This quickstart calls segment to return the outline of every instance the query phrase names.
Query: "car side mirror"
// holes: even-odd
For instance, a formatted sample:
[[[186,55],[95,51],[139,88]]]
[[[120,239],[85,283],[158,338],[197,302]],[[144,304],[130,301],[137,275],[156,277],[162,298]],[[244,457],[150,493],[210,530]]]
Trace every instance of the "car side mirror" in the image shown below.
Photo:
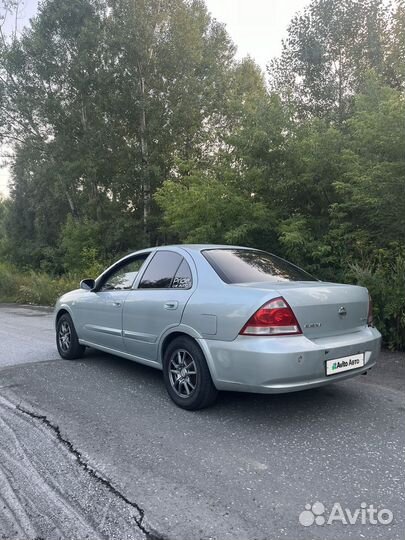
[[[80,288],[84,290],[90,290],[94,289],[95,285],[95,280],[93,279],[89,279],[89,278],[87,279],[83,279],[80,283]]]

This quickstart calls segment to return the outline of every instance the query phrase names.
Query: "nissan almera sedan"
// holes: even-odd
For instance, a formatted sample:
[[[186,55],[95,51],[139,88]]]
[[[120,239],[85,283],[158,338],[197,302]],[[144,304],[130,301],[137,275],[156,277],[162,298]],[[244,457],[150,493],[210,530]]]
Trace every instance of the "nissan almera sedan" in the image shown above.
[[[368,290],[359,286],[322,282],[296,266],[270,253],[250,248],[213,245],[179,245],[145,249],[126,256],[107,269],[96,279],[83,279],[79,289],[63,295],[57,302],[55,310],[56,341],[59,353],[65,359],[80,358],[88,346],[148,365],[163,371],[164,382],[170,397],[178,405],[186,409],[200,409],[213,403],[219,390],[265,393],[276,393],[303,390],[342,380],[364,373],[374,366],[381,346],[381,334],[373,327]]]

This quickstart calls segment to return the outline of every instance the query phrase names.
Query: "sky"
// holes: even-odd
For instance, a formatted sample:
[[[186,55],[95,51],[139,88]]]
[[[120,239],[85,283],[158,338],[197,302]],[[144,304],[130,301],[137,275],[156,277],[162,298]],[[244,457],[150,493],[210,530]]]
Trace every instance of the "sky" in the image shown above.
[[[287,26],[296,12],[300,11],[308,4],[310,0],[205,0],[209,11],[219,21],[225,23],[228,31],[237,48],[237,56],[240,58],[249,54],[265,71],[266,65],[271,58],[279,55],[281,51],[281,41],[286,35]],[[24,26],[35,13],[37,5],[37,0],[25,0],[24,6],[19,24]],[[7,185],[9,177],[9,170],[3,166],[0,170],[0,193],[7,194]]]
[[[207,6],[212,15],[219,21],[225,23],[228,31],[238,49],[237,56],[241,57],[249,55],[264,69],[271,58],[277,56],[281,53],[281,41],[285,37],[288,24],[294,15],[308,4],[310,0],[205,0]]]

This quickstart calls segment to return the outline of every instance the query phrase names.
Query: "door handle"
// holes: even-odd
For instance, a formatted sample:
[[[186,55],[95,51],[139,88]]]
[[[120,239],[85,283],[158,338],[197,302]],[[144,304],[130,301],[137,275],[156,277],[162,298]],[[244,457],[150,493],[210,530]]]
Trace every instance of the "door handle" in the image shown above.
[[[173,310],[177,309],[178,305],[178,301],[169,301],[164,304],[164,308],[168,310]]]
[[[121,302],[117,301],[115,301],[112,303],[114,307],[121,307]]]

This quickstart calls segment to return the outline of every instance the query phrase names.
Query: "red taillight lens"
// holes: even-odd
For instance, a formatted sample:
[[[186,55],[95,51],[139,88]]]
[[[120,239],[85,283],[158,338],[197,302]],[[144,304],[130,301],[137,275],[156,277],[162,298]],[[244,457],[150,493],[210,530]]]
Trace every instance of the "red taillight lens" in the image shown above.
[[[302,334],[301,330],[297,320],[291,308],[284,299],[281,297],[273,300],[262,306],[249,320],[239,333],[245,335],[285,335]]]
[[[368,326],[374,326],[373,315],[373,311],[372,300],[370,294],[369,295],[369,300],[368,313],[367,322]]]

